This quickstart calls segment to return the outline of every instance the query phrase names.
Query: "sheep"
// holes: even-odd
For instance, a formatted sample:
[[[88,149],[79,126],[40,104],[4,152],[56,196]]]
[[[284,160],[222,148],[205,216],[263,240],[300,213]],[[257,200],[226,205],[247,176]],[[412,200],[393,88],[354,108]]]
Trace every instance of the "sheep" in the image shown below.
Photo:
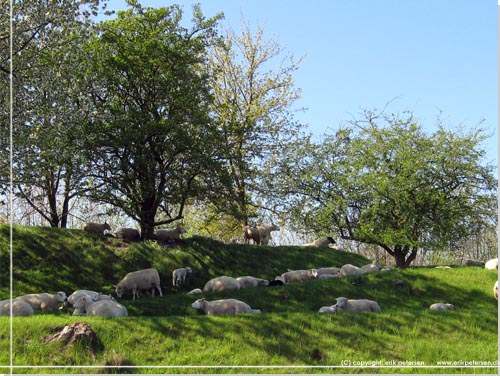
[[[249,244],[250,240],[253,240],[254,244],[260,244],[260,236],[259,232],[257,228],[252,226],[247,225],[243,227],[243,237],[246,244]]]
[[[387,265],[385,266],[381,269],[381,271],[386,272],[391,271],[392,269],[392,267]]]
[[[453,304],[445,303],[435,303],[431,305],[430,305],[429,309],[435,311],[445,310],[454,308],[454,306]]]
[[[281,277],[285,279],[286,283],[295,282],[300,282],[308,280],[316,279],[318,277],[318,273],[316,269],[311,269],[307,270],[294,270],[286,272],[281,275]]]
[[[336,243],[334,239],[331,237],[329,236],[325,238],[321,238],[308,243],[303,244],[303,246],[308,247],[330,247],[331,244],[335,244]]]
[[[368,264],[361,267],[362,270],[364,274],[379,272],[381,268],[380,269],[380,265],[376,262],[374,263]]]
[[[240,290],[240,285],[238,281],[234,278],[227,276],[222,276],[211,279],[205,285],[203,289],[204,292],[215,291],[236,290]]]
[[[123,227],[121,228],[120,228],[115,232],[115,236],[120,239],[130,242],[140,241],[141,236],[139,230],[132,228],[127,228]]]
[[[101,235],[104,235],[105,230],[107,230],[111,231],[111,229],[110,225],[105,222],[104,224],[88,222],[83,225],[83,230],[87,232],[94,233]]]
[[[86,298],[87,301],[91,301],[95,302],[105,300],[115,300],[112,296],[87,290],[77,290],[72,294],[68,297],[67,302],[74,308],[73,315],[80,315],[86,313],[81,311],[80,307],[76,306],[78,301],[83,298]]]
[[[34,310],[30,304],[24,300],[20,299],[8,299],[0,301],[0,316],[10,316],[11,312],[11,305],[12,307],[12,316],[31,316],[34,314]]]
[[[489,269],[491,270],[498,269],[498,258],[497,258],[489,260],[485,264],[485,269]]]
[[[318,279],[336,279],[340,277],[340,275],[326,274],[322,274],[317,276]]]
[[[334,313],[337,311],[332,307],[334,306],[324,306],[319,309],[319,313]]]
[[[470,259],[465,259],[463,263],[464,266],[473,266],[484,267],[485,265],[486,264],[482,261]]]
[[[113,300],[103,300],[95,301],[87,295],[83,295],[74,303],[75,311],[79,311],[79,314],[85,314],[88,316],[118,317],[128,316],[128,312],[126,308],[122,305]]]
[[[186,293],[186,295],[201,294],[202,294],[202,290],[198,288],[196,288],[190,291],[191,292]]]
[[[118,297],[121,298],[126,290],[132,290],[133,294],[133,300],[139,297],[138,290],[144,289],[145,290],[152,290],[152,296],[155,297],[155,289],[157,289],[161,297],[162,293],[160,285],[160,278],[157,269],[153,268],[150,268],[128,273],[115,287],[115,290]]]
[[[318,278],[323,275],[328,275],[339,276],[340,274],[340,268],[334,267],[323,267],[317,269],[318,274]]]
[[[493,288],[493,292],[496,299],[498,300],[498,280],[497,280]]]
[[[241,313],[261,313],[261,311],[256,309],[251,309],[251,307],[246,303],[236,299],[225,299],[212,301],[208,301],[203,298],[201,298],[192,303],[192,308],[199,310],[203,312],[208,315],[240,314]]]
[[[267,286],[269,285],[269,281],[267,280],[251,276],[243,276],[236,278],[240,285],[240,289],[256,287],[260,285],[261,286]]]
[[[176,242],[180,240],[180,235],[187,232],[186,231],[186,230],[179,225],[177,225],[176,228],[170,229],[159,229],[154,231],[154,235],[156,239],[157,240],[167,242]]]
[[[179,286],[184,285],[187,274],[191,274],[193,270],[189,267],[184,267],[186,268],[181,268],[175,269],[172,273],[172,282],[173,286]]]
[[[67,299],[66,294],[61,291],[53,294],[48,293],[44,293],[28,294],[17,298],[23,300],[30,304],[33,309],[48,310],[56,310],[63,306]]]
[[[363,270],[362,269],[351,264],[346,264],[342,266],[340,270],[340,276],[351,276],[364,274]]]
[[[381,312],[381,309],[378,303],[374,301],[366,299],[357,299],[359,300],[348,299],[344,297],[336,298],[336,304],[332,306],[333,312],[331,313],[336,313],[337,311],[358,312]]]
[[[257,230],[259,231],[260,240],[260,244],[263,245],[268,245],[268,244],[271,239],[271,232],[274,231],[279,231],[280,229],[277,225],[273,224],[269,226],[257,226]]]

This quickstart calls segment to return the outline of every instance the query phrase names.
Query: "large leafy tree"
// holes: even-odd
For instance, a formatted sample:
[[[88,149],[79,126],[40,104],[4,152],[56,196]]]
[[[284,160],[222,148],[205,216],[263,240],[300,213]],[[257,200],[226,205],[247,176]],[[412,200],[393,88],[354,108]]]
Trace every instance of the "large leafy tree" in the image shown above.
[[[288,194],[288,209],[294,212],[296,220],[319,232],[327,233],[335,231],[342,238],[380,246],[394,258],[397,266],[403,268],[409,266],[421,248],[439,247],[449,242],[468,237],[491,225],[496,213],[496,180],[492,174],[492,166],[484,165],[484,151],[480,148],[486,134],[480,130],[474,130],[467,133],[451,132],[440,125],[433,134],[427,134],[410,113],[402,116],[379,114],[367,111],[364,118],[331,135],[327,135],[319,144],[307,139],[290,149],[277,172],[286,180],[281,184],[282,194]]]
[[[190,30],[181,25],[182,12],[180,7],[144,8],[135,1],[129,1],[130,9],[119,13],[116,19],[101,23],[97,37],[86,47],[88,54],[88,67],[81,77],[86,79],[98,114],[87,125],[88,157],[94,171],[92,175],[97,187],[92,198],[120,208],[129,216],[139,222],[143,239],[152,238],[155,226],[166,224],[183,218],[185,206],[191,198],[218,193],[220,164],[217,143],[220,137],[208,114],[211,98],[205,66],[208,46],[217,42],[215,27],[219,16],[205,20],[198,6],[193,8],[193,25]]]

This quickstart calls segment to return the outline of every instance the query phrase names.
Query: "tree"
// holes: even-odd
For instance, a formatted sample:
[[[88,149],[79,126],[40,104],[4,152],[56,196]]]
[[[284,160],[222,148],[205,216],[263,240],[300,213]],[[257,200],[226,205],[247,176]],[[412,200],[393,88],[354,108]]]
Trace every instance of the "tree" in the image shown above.
[[[291,107],[295,100],[299,98],[299,90],[294,87],[292,74],[298,67],[300,60],[296,61],[290,55],[283,55],[284,50],[276,40],[264,40],[263,29],[259,28],[254,35],[246,25],[238,37],[231,31],[227,32],[224,45],[213,45],[210,56],[211,84],[214,95],[214,101],[211,109],[222,132],[223,149],[226,157],[231,189],[226,196],[232,198],[218,205],[218,211],[224,211],[248,225],[249,218],[256,210],[258,204],[252,195],[262,193],[260,181],[262,175],[264,162],[273,154],[281,152],[292,138],[298,135],[301,126],[293,121],[291,114]],[[276,68],[269,68],[272,62]]]
[[[97,37],[86,47],[88,66],[80,79],[87,79],[90,94],[96,107],[96,115],[87,125],[87,158],[91,162],[96,189],[91,198],[120,208],[129,216],[139,222],[143,239],[152,238],[155,226],[166,224],[183,218],[184,208],[192,197],[214,194],[218,191],[220,164],[218,141],[220,136],[209,115],[211,98],[205,66],[207,46],[217,42],[215,29],[219,16],[206,20],[197,6],[193,8],[193,27],[189,30],[181,26],[182,12],[179,6],[143,9],[137,1],[128,1],[130,9],[118,13],[117,19],[101,23]]]
[[[295,219],[301,218],[312,228],[319,232],[337,231],[341,238],[380,246],[394,258],[397,266],[403,268],[409,266],[421,247],[435,247],[470,236],[477,233],[492,223],[496,214],[496,180],[492,174],[492,166],[481,165],[485,152],[479,147],[485,137],[484,130],[474,130],[464,134],[447,131],[441,124],[432,135],[427,134],[410,113],[404,116],[377,114],[366,110],[364,119],[355,121],[349,126],[332,135],[327,135],[321,143],[315,144],[308,139],[291,149],[287,158],[281,161],[280,171],[286,181],[281,183],[282,194],[287,193],[289,198],[289,208],[295,208]]]

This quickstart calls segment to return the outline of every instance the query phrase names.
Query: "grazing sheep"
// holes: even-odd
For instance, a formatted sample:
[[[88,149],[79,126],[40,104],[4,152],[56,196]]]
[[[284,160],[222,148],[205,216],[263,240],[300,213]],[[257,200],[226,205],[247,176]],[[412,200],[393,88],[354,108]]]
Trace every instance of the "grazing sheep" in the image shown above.
[[[340,268],[334,267],[323,267],[317,269],[318,274],[318,278],[322,275],[328,275],[339,276],[340,274]]]
[[[362,269],[351,264],[346,264],[342,266],[340,270],[340,276],[351,276],[360,275],[364,273]]]
[[[9,299],[0,301],[0,316],[10,316],[11,310],[11,304],[12,306],[12,316],[31,316],[34,314],[34,310],[30,304],[24,300],[20,299]]]
[[[240,314],[241,313],[261,313],[261,311],[256,309],[252,309],[248,304],[239,300],[233,299],[225,299],[212,301],[208,301],[202,298],[192,303],[192,308],[199,310],[203,312],[208,315]]]
[[[187,293],[186,295],[198,294],[202,294],[202,290],[198,288],[194,289]]]
[[[204,292],[215,291],[236,290],[240,290],[240,285],[238,281],[234,278],[227,276],[222,276],[211,279],[205,285],[203,289]]]
[[[30,304],[33,309],[48,310],[56,310],[63,306],[67,299],[66,294],[61,291],[53,294],[48,293],[44,293],[28,294],[17,298],[23,300]]]
[[[331,244],[335,244],[336,243],[334,239],[331,237],[329,236],[325,238],[321,238],[308,243],[303,244],[303,246],[310,247],[330,247]]]
[[[498,301],[498,280],[497,280],[494,286],[493,291],[495,297]]]
[[[430,310],[437,311],[451,309],[455,308],[453,304],[443,303],[435,303],[429,306]]]
[[[373,263],[365,265],[362,267],[361,268],[364,274],[379,272],[381,268],[380,269],[380,265],[376,262]]]
[[[88,222],[90,223],[85,223],[83,226],[83,230],[87,232],[94,233],[101,235],[104,235],[105,230],[111,231],[111,229],[110,225],[105,222],[104,224],[96,223]]]
[[[316,279],[318,277],[318,273],[316,269],[311,269],[307,270],[295,270],[286,272],[281,275],[281,277],[287,282],[285,283],[296,282],[301,282],[303,281]]]
[[[103,300],[95,301],[88,296],[83,295],[74,303],[75,311],[79,311],[79,314],[83,315],[92,316],[115,317],[119,317],[128,316],[128,312],[126,308],[122,305],[113,300]]]
[[[139,296],[138,290],[152,290],[152,296],[155,297],[155,289],[157,289],[161,297],[162,293],[160,285],[160,278],[157,269],[153,268],[150,268],[128,273],[115,287],[117,296],[120,298],[123,296],[124,292],[128,290],[132,290],[133,294],[133,301]]]
[[[498,269],[498,258],[497,258],[489,260],[485,264],[485,269],[489,269],[491,270]]]
[[[173,286],[179,286],[184,285],[187,274],[191,274],[193,270],[189,267],[184,267],[186,268],[179,268],[174,270],[172,274],[172,280]]]
[[[156,239],[161,241],[168,242],[176,242],[180,240],[180,235],[187,232],[186,231],[186,230],[179,225],[177,225],[176,228],[172,229],[159,229],[154,231],[154,235]]]
[[[139,230],[132,228],[127,228],[123,227],[118,229],[115,233],[116,238],[118,238],[124,240],[128,242],[133,242],[140,241],[141,236]]]
[[[260,244],[263,245],[268,245],[268,244],[271,239],[271,232],[274,231],[279,231],[280,229],[277,225],[273,224],[269,226],[257,226],[257,230],[259,231],[260,240]]]
[[[260,285],[261,286],[267,286],[269,285],[269,281],[267,280],[251,276],[243,276],[236,278],[240,285],[240,289],[256,287]]]
[[[344,297],[336,298],[336,305],[331,306],[334,314],[338,311],[357,312],[381,312],[381,309],[378,303],[374,301],[366,299],[351,300]]]

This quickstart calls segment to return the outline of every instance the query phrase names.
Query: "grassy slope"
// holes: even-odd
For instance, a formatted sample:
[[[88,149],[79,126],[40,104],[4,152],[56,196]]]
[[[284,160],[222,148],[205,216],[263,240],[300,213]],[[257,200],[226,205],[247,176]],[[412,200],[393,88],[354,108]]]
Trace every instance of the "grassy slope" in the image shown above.
[[[133,302],[129,299],[120,301],[128,308],[130,317],[116,320],[87,317],[71,317],[68,313],[46,314],[14,319],[14,365],[93,365],[100,368],[66,369],[19,369],[19,372],[102,372],[105,365],[205,365],[341,366],[343,361],[422,361],[434,367],[438,361],[496,360],[497,356],[497,302],[492,296],[492,286],[497,277],[494,272],[478,268],[458,268],[451,270],[428,269],[422,268],[369,275],[362,278],[316,281],[273,288],[258,288],[233,292],[205,294],[208,299],[231,297],[238,298],[263,311],[263,315],[245,315],[234,317],[214,317],[198,315],[189,305],[197,298],[184,295],[187,289],[199,287],[210,277],[223,274],[236,276],[249,274],[270,278],[290,268],[338,265],[349,262],[360,265],[367,261],[357,255],[296,247],[259,247],[240,245],[226,245],[206,239],[194,238],[185,241],[181,248],[165,248],[136,244],[126,251],[114,240],[103,242],[75,230],[64,231],[39,228],[16,228],[14,249],[16,294],[61,289],[68,293],[77,288],[89,288],[109,292],[112,284],[126,272],[141,267],[156,266],[161,272],[165,293],[163,298],[145,298]],[[94,356],[78,347],[66,349],[58,344],[45,345],[42,340],[58,327],[77,321],[86,321],[98,334],[105,348]],[[352,314],[320,315],[316,311],[323,305],[331,305],[338,296],[375,299],[379,302],[383,310],[382,314]],[[210,373],[241,372],[251,373],[378,372],[382,369],[324,368],[271,369],[183,368],[166,370],[170,372]],[[183,265],[192,265],[196,271],[185,289],[177,291],[170,286],[170,270]],[[429,312],[428,305],[439,301],[453,302],[457,308],[449,312]],[[455,369],[409,369],[393,368],[382,370],[388,372],[454,373]],[[9,364],[7,341],[2,341],[0,347],[0,364]],[[8,339],[8,318],[0,318],[0,338]],[[5,228],[0,228],[1,262],[5,266]],[[6,297],[6,269],[1,268],[2,298]],[[165,372],[165,370],[138,368],[131,372]],[[403,279],[404,285],[393,286],[393,279]],[[484,369],[466,371],[493,372],[497,369]]]

